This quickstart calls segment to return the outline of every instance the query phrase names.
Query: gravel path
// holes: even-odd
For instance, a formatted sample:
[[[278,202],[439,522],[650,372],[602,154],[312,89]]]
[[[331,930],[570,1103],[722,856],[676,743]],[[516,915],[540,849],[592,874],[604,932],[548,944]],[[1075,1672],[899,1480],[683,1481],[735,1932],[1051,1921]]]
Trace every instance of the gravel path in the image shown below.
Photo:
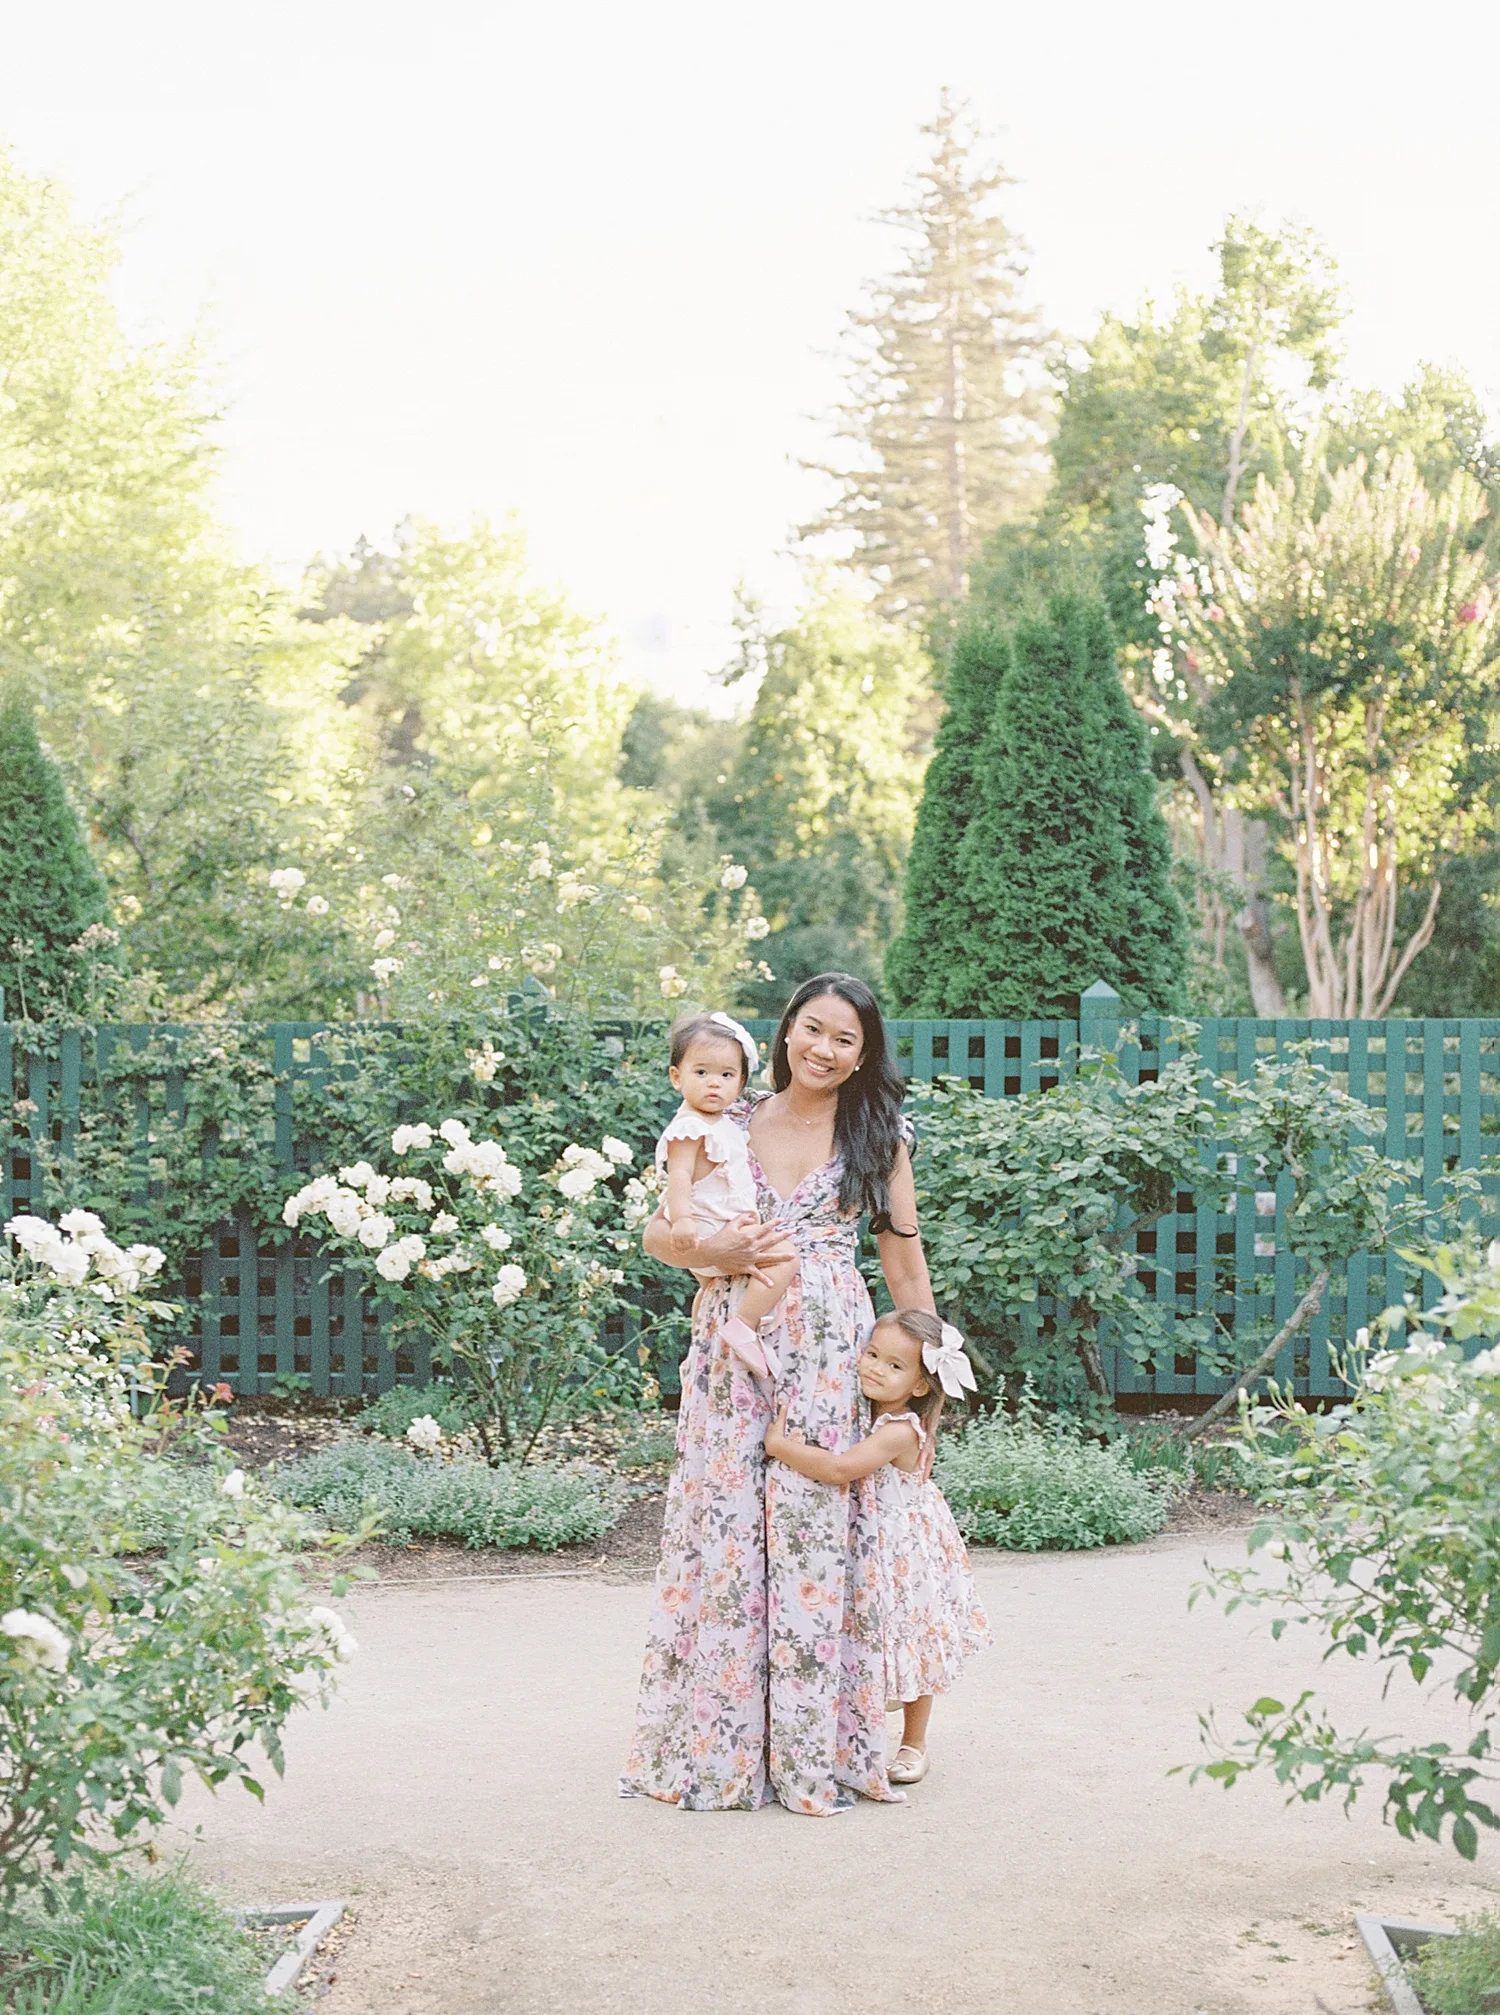
[[[1294,1692],[1316,1676],[1313,1646],[1294,1636],[1273,1645],[1265,1623],[1186,1603],[1205,1556],[1240,1558],[1239,1537],[1209,1530],[1094,1555],[974,1556],[999,1643],[935,1715],[932,1773],[903,1809],[865,1805],[830,1821],[761,1814],[689,1815],[612,1795],[629,1727],[648,1591],[638,1576],[569,1568],[500,1580],[398,1579],[358,1588],[345,1606],[362,1647],[331,1713],[305,1715],[291,1732],[287,1778],[260,1808],[238,1791],[187,1796],[181,1812],[201,1871],[243,1902],[346,1895],[359,1912],[325,2002],[335,2015],[875,2015],[1360,2015],[1377,2004],[1351,1922],[1356,1906],[1412,1917],[1481,1907],[1492,1894],[1450,1851],[1402,1844],[1371,1809],[1285,1808],[1270,1784],[1191,1788],[1167,1769],[1196,1755],[1196,1713],[1213,1702],[1230,1718],[1263,1691]],[[1446,1706],[1414,1713],[1353,1666],[1328,1668],[1324,1690],[1355,1723],[1457,1733]]]

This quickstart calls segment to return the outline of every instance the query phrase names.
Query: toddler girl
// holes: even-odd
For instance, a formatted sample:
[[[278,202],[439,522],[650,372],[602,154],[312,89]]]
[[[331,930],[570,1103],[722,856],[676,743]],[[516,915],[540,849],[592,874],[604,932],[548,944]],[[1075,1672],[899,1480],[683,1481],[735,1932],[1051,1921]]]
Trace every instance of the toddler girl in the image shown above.
[[[887,1699],[903,1709],[903,1740],[888,1773],[892,1784],[916,1784],[927,1774],[927,1729],[935,1693],[951,1689],[968,1657],[992,1643],[988,1622],[975,1592],[965,1548],[950,1509],[928,1472],[945,1391],[956,1398],[975,1383],[958,1331],[923,1309],[891,1312],[876,1322],[859,1361],[859,1381],[874,1416],[868,1437],[840,1455],[811,1446],[800,1434],[788,1433],[786,1405],[766,1434],[766,1454],[816,1482],[842,1487],[864,1477],[872,1478],[876,1505]]]
[[[674,1252],[680,1255],[728,1224],[758,1219],[758,1204],[745,1131],[726,1114],[739,1099],[759,1058],[755,1041],[739,1022],[721,1012],[685,1017],[672,1029],[669,1076],[684,1100],[656,1144],[656,1165],[667,1180],[663,1214],[671,1228]],[[765,1265],[766,1281],[748,1279],[722,1331],[733,1353],[758,1377],[777,1376],[780,1367],[774,1353],[759,1336],[759,1325],[781,1299],[799,1269],[796,1258]]]

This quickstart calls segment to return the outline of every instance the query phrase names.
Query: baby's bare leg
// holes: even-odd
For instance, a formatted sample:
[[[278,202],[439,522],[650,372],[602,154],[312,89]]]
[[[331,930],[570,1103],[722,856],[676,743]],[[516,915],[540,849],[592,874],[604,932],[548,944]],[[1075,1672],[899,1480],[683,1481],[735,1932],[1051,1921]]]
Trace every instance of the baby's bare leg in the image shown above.
[[[769,1278],[766,1284],[752,1278],[748,1283],[736,1313],[752,1329],[777,1306],[799,1272],[799,1261],[793,1257],[786,1260],[772,1263],[763,1268]]]

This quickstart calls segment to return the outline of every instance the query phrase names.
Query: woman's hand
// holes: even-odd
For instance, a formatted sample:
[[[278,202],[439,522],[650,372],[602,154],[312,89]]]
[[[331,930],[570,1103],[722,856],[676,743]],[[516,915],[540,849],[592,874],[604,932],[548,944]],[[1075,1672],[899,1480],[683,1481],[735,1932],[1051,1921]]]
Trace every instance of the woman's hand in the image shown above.
[[[658,1212],[646,1225],[642,1244],[649,1255],[665,1263],[699,1271],[714,1269],[728,1276],[747,1276],[771,1286],[763,1264],[797,1257],[782,1228],[748,1215],[701,1241],[685,1252],[674,1248],[672,1229]]]

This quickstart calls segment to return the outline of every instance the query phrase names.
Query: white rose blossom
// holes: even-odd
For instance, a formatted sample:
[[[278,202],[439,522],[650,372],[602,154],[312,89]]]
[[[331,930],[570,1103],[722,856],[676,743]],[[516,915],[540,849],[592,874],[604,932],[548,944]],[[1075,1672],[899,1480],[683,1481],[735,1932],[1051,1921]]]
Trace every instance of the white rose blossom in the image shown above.
[[[431,1187],[424,1179],[411,1177],[398,1177],[390,1183],[388,1195],[390,1201],[395,1202],[407,1201],[423,1212],[431,1211],[434,1204],[434,1193]]]
[[[459,1228],[459,1219],[450,1212],[443,1211],[436,1214],[431,1221],[431,1232],[436,1235],[451,1233]]]
[[[389,1242],[395,1230],[395,1225],[389,1217],[377,1212],[365,1217],[360,1223],[356,1234],[360,1243],[370,1249],[378,1251]]]
[[[523,1268],[513,1262],[500,1267],[491,1290],[491,1297],[497,1307],[504,1308],[516,1301],[524,1291],[528,1279]]]
[[[378,958],[372,962],[371,971],[378,983],[383,986],[393,976],[402,970],[402,960],[390,958]]]
[[[755,942],[762,940],[769,935],[771,927],[769,922],[764,916],[756,915],[745,921],[744,934],[748,941]]]
[[[368,1161],[362,1160],[352,1165],[341,1168],[338,1172],[340,1182],[354,1189],[362,1189],[376,1176],[376,1171]]]
[[[26,1663],[60,1674],[66,1672],[71,1648],[67,1637],[57,1624],[45,1616],[17,1607],[0,1616],[0,1633],[12,1640],[14,1655]]]
[[[90,1263],[90,1254],[79,1244],[60,1243],[57,1247],[41,1255],[56,1277],[68,1285],[80,1286],[88,1274]]]
[[[731,863],[725,866],[720,878],[720,886],[726,890],[737,890],[745,885],[748,877],[748,869],[743,865]]]
[[[573,1201],[581,1201],[593,1193],[597,1183],[597,1177],[588,1167],[574,1166],[563,1171],[557,1178],[557,1188],[561,1194]]]
[[[513,1242],[511,1233],[499,1224],[490,1222],[480,1228],[479,1236],[493,1251],[502,1252],[508,1250]]]
[[[233,1468],[222,1480],[219,1487],[222,1494],[236,1500],[243,1496],[246,1482],[245,1473],[242,1468]]]
[[[634,1152],[629,1145],[616,1137],[606,1136],[601,1143],[602,1154],[613,1164],[618,1167],[631,1165],[634,1160]]]
[[[383,927],[373,938],[372,944],[375,951],[382,952],[395,942],[395,931],[388,927]]]
[[[306,877],[302,870],[295,868],[283,868],[271,872],[269,876],[269,885],[283,900],[288,901],[305,885]]]
[[[391,1138],[392,1152],[402,1156],[414,1148],[425,1151],[431,1148],[433,1137],[433,1130],[427,1123],[421,1123],[414,1125],[400,1125],[394,1131]]]
[[[483,1085],[491,1083],[505,1060],[503,1054],[497,1051],[487,1037],[478,1049],[465,1051],[475,1080]]]
[[[679,997],[686,992],[687,982],[677,972],[675,966],[668,964],[658,968],[658,977],[661,995],[665,998],[674,998]]]
[[[471,1138],[469,1129],[465,1123],[456,1118],[450,1118],[441,1123],[438,1131],[442,1139],[454,1148],[467,1145]]]
[[[423,1453],[432,1453],[441,1445],[443,1438],[442,1429],[432,1415],[422,1415],[412,1420],[406,1431],[405,1439],[414,1448]]]
[[[327,898],[320,895],[313,895],[307,899],[306,906],[307,913],[314,916],[321,916],[328,913],[330,906]]]
[[[324,1638],[331,1655],[336,1662],[347,1662],[358,1650],[357,1642],[340,1617],[331,1609],[317,1604],[306,1612],[306,1623]]]

